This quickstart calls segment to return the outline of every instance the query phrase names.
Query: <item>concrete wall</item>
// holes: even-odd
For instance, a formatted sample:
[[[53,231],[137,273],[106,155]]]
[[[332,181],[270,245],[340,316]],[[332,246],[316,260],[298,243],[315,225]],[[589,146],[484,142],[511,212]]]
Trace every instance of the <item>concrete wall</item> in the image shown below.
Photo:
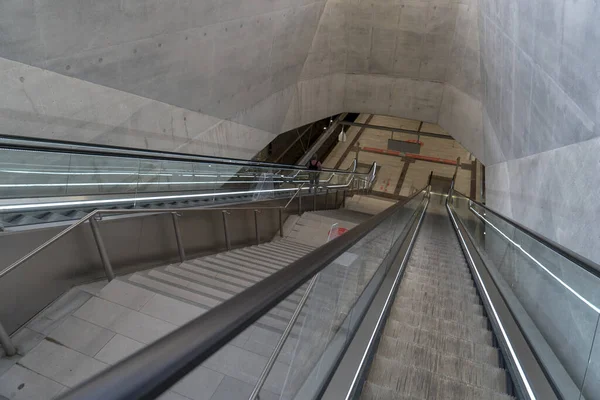
[[[344,80],[343,86],[333,97],[344,100],[341,109],[351,112],[361,112],[420,120],[440,124],[479,158],[483,158],[481,119],[478,28],[477,17],[478,5],[476,0],[429,0],[425,1],[407,0],[350,0],[328,0],[300,78],[301,82]]]
[[[64,108],[51,114],[51,123],[43,107],[22,115],[23,108],[6,102],[0,105],[10,134],[50,137],[141,147],[213,154],[213,146],[205,147],[198,141],[177,138],[184,130],[170,129],[170,120],[181,122],[178,114],[220,125],[213,140],[219,146],[239,147],[232,154],[249,157],[265,145],[273,135],[343,111],[366,112],[404,117],[436,123],[442,115],[449,131],[461,140],[477,120],[459,118],[462,112],[472,110],[471,70],[462,66],[473,56],[472,24],[460,29],[474,14],[468,0],[350,0],[257,0],[241,2],[231,0],[179,1],[175,4],[156,0],[103,0],[94,2],[75,0],[6,0],[0,18],[0,55],[11,70],[38,67],[40,85],[52,84],[52,78],[62,82],[49,93],[36,85],[26,93],[35,103],[40,96],[47,102],[63,102]],[[104,126],[91,132],[63,134],[65,124],[88,126],[90,121]],[[44,120],[44,129],[32,129],[25,119]],[[86,93],[91,90],[109,94],[110,98],[96,100]],[[136,133],[110,134],[105,131],[122,130],[124,122]],[[146,105],[142,109],[129,105],[134,99]],[[194,133],[204,132],[205,126],[193,126]],[[76,79],[66,81],[57,75]],[[57,121],[54,116],[70,120]]]
[[[140,147],[249,158],[285,129],[283,125],[293,100],[315,97],[322,106],[329,103],[327,96],[313,90],[297,83],[315,33],[325,1],[299,0],[256,0],[252,1],[212,0],[195,1],[113,0],[90,1],[70,0],[8,0],[3,2],[0,17],[0,53],[3,77],[0,98],[3,132],[17,135],[50,137]],[[29,106],[11,101],[10,96],[16,91],[32,100]],[[319,115],[330,115],[340,111],[332,107],[323,107]],[[297,119],[290,117],[293,127],[300,125]],[[319,119],[311,114],[310,121]],[[76,131],[85,125],[83,132]]]
[[[482,0],[480,19],[481,68],[483,88],[483,138],[486,166],[487,201],[491,207],[576,252],[600,263],[600,228],[597,222],[600,209],[596,190],[600,183],[599,167],[600,137],[600,77],[599,73],[600,5],[593,0]],[[578,322],[572,329],[576,331],[573,337],[562,337],[566,347],[576,340],[591,342],[592,336],[582,314],[570,306],[564,313]],[[599,363],[592,363],[588,372],[585,397],[592,398],[599,392]],[[581,384],[582,370],[580,365],[570,371],[576,383]],[[580,291],[580,286],[571,281],[572,272],[558,274]],[[570,294],[555,291],[544,293],[554,300]],[[573,354],[585,362],[589,355],[589,345],[583,354]],[[548,257],[551,263],[559,262],[556,256]]]
[[[597,218],[599,208],[595,193],[600,181],[598,172],[600,77],[598,73],[600,30],[597,20],[600,16],[600,6],[594,1],[553,0],[537,1],[486,0],[482,2],[481,22],[482,40],[482,68],[484,88],[484,143],[487,162],[486,177],[488,201],[491,206],[575,251],[598,262],[600,258],[600,249],[596,244],[600,238],[600,227],[592,222]]]

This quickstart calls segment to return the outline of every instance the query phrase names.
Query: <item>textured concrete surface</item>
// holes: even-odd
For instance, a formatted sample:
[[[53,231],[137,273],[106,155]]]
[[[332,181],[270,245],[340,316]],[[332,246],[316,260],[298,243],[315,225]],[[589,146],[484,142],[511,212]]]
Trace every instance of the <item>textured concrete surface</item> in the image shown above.
[[[469,23],[466,31],[455,29],[471,17],[475,8],[467,2],[444,0],[413,1],[257,0],[240,4],[229,0],[183,1],[175,6],[160,2],[103,0],[92,4],[71,0],[9,1],[3,5],[0,53],[4,82],[0,121],[6,133],[23,135],[248,158],[267,144],[273,135],[342,111],[374,112],[436,122],[444,108],[450,132],[466,138],[463,128],[470,118],[460,118],[460,114],[470,103],[467,99],[445,94],[447,82],[470,94],[478,86],[469,73],[479,68],[462,68],[467,57],[476,53],[466,46],[474,35]]]
[[[597,23],[600,13],[597,2],[564,0],[530,1],[487,0],[481,2],[480,28],[484,112],[483,116],[486,171],[487,201],[493,208],[586,257],[600,262],[600,250],[596,244],[600,238],[597,217],[599,208],[595,193],[599,184],[598,167],[600,102],[600,76],[598,72],[600,29]]]

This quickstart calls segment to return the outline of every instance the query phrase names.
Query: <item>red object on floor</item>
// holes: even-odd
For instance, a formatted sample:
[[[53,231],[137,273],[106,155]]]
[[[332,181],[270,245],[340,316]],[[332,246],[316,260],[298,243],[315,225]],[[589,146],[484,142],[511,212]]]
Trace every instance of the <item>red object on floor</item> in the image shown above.
[[[346,228],[341,227],[337,227],[332,229],[331,229],[328,234],[328,236],[332,239],[337,237],[340,236],[348,231],[348,229]]]

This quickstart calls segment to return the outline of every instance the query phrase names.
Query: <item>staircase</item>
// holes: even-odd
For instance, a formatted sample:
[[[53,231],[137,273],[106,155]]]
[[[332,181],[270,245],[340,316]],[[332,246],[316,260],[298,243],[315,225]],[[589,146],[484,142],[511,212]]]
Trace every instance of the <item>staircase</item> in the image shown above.
[[[332,223],[350,230],[365,217],[357,214],[354,223],[352,213],[345,213],[343,222],[327,214],[305,213],[300,217],[290,217],[284,227],[285,237],[266,243],[164,266],[119,277],[109,283],[100,282],[75,288],[44,310],[13,337],[20,354],[9,359],[0,357],[0,399],[51,399],[124,358],[305,255],[326,242]],[[160,400],[247,399],[263,368],[285,328],[306,288],[305,284],[176,385]],[[320,332],[336,332],[345,314],[338,312],[339,304],[347,304],[347,295],[353,295],[366,278],[340,263],[321,275],[299,320],[303,322],[294,327],[261,394],[261,399],[278,399],[287,373],[295,375],[296,367],[290,367],[293,361],[315,354],[298,350],[298,342],[306,343],[316,331],[307,329],[312,326]]]
[[[361,395],[362,400],[382,400],[386,399],[409,400],[478,400],[482,399],[499,400],[513,399],[506,393],[510,383],[508,373],[500,367],[500,352],[494,345],[492,332],[488,330],[488,322],[457,239],[443,206],[431,202],[404,274]]]

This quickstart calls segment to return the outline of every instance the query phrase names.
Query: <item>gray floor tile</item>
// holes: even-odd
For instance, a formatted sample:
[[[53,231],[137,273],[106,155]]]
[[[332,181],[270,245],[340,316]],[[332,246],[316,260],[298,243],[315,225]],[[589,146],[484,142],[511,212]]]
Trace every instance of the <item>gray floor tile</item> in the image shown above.
[[[255,385],[246,383],[232,377],[226,376],[219,385],[216,391],[210,400],[247,400],[252,392]],[[266,390],[260,392],[260,400],[277,400],[280,398]]]
[[[94,297],[83,306],[74,314],[75,316],[143,343],[150,343],[177,328],[172,324],[108,301]]]
[[[96,354],[95,358],[108,364],[114,364],[144,347],[144,344],[124,336],[117,334]]]
[[[20,400],[50,400],[64,390],[64,386],[30,370],[19,365],[15,365],[0,378],[0,400],[3,396],[9,399]]]
[[[78,286],[78,290],[79,289],[92,295],[97,296],[104,287],[108,284],[108,280],[99,280],[101,281],[97,281],[82,285]]]
[[[104,369],[108,365],[106,364],[73,350],[48,341],[44,340],[19,362],[23,366],[55,381],[69,387],[73,387]]]
[[[73,316],[69,316],[53,331],[47,336],[61,344],[75,350],[92,357],[106,345],[115,334],[114,332],[98,326]]]
[[[129,314],[121,315],[109,328],[109,329],[140,342],[148,344],[176,329],[177,326],[150,316],[135,311],[131,311]]]
[[[118,320],[121,316],[126,315],[131,312],[131,310],[120,305],[95,297],[93,297],[72,315],[105,328],[108,328]]]
[[[205,366],[199,366],[171,388],[172,391],[185,396],[193,400],[209,400],[217,388],[224,377],[224,375],[220,373],[204,367]]]
[[[9,358],[3,356],[1,357],[0,358],[0,376],[10,369],[12,367],[22,358],[20,355],[17,355]]]
[[[24,327],[11,337],[12,342],[17,348],[18,354],[23,355],[30,351],[33,348],[42,340],[44,339],[44,335],[25,327]]]
[[[158,397],[158,399],[156,400],[192,400],[187,397],[181,395],[171,391],[169,391]]]
[[[143,313],[173,324],[180,326],[188,322],[204,313],[204,309],[191,305],[187,303],[158,294],[156,294],[153,298],[148,301],[140,311]]]
[[[257,380],[262,370],[266,364],[267,358],[238,347],[230,345],[226,345],[205,362],[206,367],[238,379],[248,383],[254,384]]]
[[[76,288],[74,288],[64,295],[33,319],[27,326],[29,328],[35,331],[43,334],[47,334],[57,327],[62,319],[69,315],[90,299],[91,295]]]
[[[138,311],[155,295],[155,293],[140,287],[115,279],[108,284],[100,291],[99,296],[100,297],[110,301]]]

